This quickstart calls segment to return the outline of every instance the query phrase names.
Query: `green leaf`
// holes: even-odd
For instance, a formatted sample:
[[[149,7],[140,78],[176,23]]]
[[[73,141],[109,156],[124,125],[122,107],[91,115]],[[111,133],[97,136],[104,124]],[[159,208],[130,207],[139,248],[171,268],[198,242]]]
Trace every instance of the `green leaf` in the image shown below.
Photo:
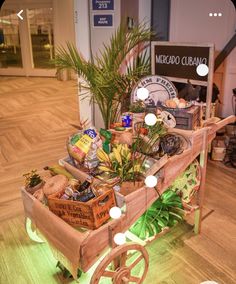
[[[184,212],[182,209],[182,205],[180,197],[174,192],[170,190],[165,191],[161,197],[153,203],[147,211],[131,226],[130,231],[143,240],[144,240],[148,237],[151,237],[159,233],[162,229],[166,227],[170,227],[176,224],[177,222],[182,221]]]
[[[87,85],[83,94],[84,97],[89,97],[90,101],[98,105],[104,121],[105,127],[109,128],[110,124],[118,120],[120,112],[120,106],[126,97],[130,95],[132,89],[140,77],[150,73],[150,54],[148,53],[149,41],[152,34],[148,26],[144,24],[140,24],[130,31],[127,31],[125,24],[120,26],[111,37],[109,42],[103,46],[103,49],[89,61],[85,60],[74,45],[67,43],[67,47],[57,47],[56,54],[54,62],[58,70],[69,69],[73,69],[81,77],[86,81]],[[138,52],[134,54],[132,60],[127,61],[127,56],[139,46]],[[89,89],[90,94],[87,93]]]

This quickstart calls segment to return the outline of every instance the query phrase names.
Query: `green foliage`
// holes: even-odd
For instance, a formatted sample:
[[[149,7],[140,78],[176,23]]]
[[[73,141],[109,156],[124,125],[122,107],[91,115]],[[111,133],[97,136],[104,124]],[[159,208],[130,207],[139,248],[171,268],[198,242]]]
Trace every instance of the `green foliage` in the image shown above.
[[[145,110],[145,105],[143,101],[139,100],[135,102],[130,105],[129,110],[130,112],[135,113],[143,113]]]
[[[25,179],[25,186],[28,187],[33,187],[37,185],[42,182],[42,178],[37,174],[37,170],[32,170],[32,171],[23,175],[23,176]]]
[[[55,64],[58,70],[65,69],[73,69],[81,77],[85,80],[85,84],[81,84],[82,90],[81,95],[87,98],[89,95],[90,101],[97,104],[101,112],[104,122],[106,128],[109,128],[110,124],[117,121],[120,114],[120,105],[129,95],[134,85],[141,76],[147,75],[150,71],[150,57],[147,52],[148,42],[152,34],[147,26],[142,24],[128,32],[125,26],[120,26],[112,36],[108,44],[104,44],[103,49],[99,55],[95,55],[90,61],[86,61],[73,44],[67,43],[67,48],[61,47],[57,48],[55,59]],[[135,50],[132,60],[127,60],[129,54]]]
[[[132,149],[128,148],[127,144],[117,144],[114,145],[110,154],[106,154],[106,152],[102,149],[97,149],[97,156],[100,162],[99,169],[107,174],[111,178],[118,178],[122,181],[134,181],[139,179],[142,174],[143,170],[142,163],[143,165],[143,158],[136,156],[135,152],[132,151]]]
[[[148,129],[148,136],[150,139],[154,139],[157,135],[158,137],[159,138],[165,134],[166,134],[167,130],[164,125],[162,121],[158,121],[154,124],[156,125],[150,126],[146,125],[145,127],[149,128]]]
[[[177,194],[171,190],[167,190],[161,195],[159,199],[154,202],[149,209],[147,209],[145,213],[131,226],[130,231],[141,239],[144,240],[149,237],[152,237],[159,233],[166,227],[171,227],[183,219],[183,214],[181,198]]]
[[[134,140],[132,147],[134,147],[136,151],[137,151],[146,155],[151,156],[155,156],[159,148],[160,137],[162,137],[167,131],[163,124],[163,122],[157,121],[155,125],[151,126],[149,126],[144,123],[143,126],[145,128],[149,131],[148,132],[147,136],[142,135],[138,133]]]

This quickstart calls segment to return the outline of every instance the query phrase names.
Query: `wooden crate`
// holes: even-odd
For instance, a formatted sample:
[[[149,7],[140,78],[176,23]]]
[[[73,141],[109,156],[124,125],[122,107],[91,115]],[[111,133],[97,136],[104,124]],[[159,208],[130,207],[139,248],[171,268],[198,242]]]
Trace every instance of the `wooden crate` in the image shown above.
[[[48,197],[48,205],[50,210],[59,217],[61,218],[69,224],[75,227],[81,226],[90,229],[94,229],[98,228],[103,224],[110,218],[109,211],[112,207],[116,205],[115,201],[114,192],[112,189],[108,189],[105,193],[96,198],[92,199],[87,202],[83,202],[70,200],[65,200],[61,199],[54,197]]]
[[[188,130],[193,130],[200,126],[200,107],[198,106],[192,106],[192,107],[185,109],[173,109],[165,108],[165,110],[169,112],[175,117],[176,121],[176,128]]]

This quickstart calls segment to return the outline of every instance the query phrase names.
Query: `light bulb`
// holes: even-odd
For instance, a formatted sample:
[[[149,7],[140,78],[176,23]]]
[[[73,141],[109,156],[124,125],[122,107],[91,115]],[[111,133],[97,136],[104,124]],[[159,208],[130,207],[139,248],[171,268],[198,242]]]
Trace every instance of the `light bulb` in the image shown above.
[[[117,245],[121,245],[125,243],[126,242],[126,238],[125,234],[121,233],[116,233],[118,234],[115,234],[114,239],[114,241]]]
[[[149,94],[148,88],[147,90],[145,87],[142,87],[137,90],[137,95],[138,99],[142,100],[146,100],[148,98]]]
[[[196,71],[199,76],[206,76],[208,74],[209,70],[208,66],[205,64],[201,64],[197,66]]]
[[[146,115],[145,118],[145,123],[150,126],[151,126],[155,125],[157,121],[157,117],[152,113],[150,113]]]
[[[120,218],[121,214],[121,209],[118,207],[115,206],[113,207],[109,210],[109,213],[111,218],[116,219]]]
[[[148,175],[145,179],[145,183],[147,187],[151,188],[156,186],[157,184],[157,178],[155,176],[151,175],[149,177]]]

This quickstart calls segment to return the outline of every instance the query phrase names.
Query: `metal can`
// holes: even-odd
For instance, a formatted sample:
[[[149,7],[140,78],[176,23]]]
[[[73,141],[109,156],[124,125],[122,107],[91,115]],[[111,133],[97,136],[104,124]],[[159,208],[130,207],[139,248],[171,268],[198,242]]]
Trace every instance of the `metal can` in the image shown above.
[[[125,114],[123,114],[122,117],[122,126],[126,128],[131,127],[132,125],[132,118],[131,114],[127,113]]]

